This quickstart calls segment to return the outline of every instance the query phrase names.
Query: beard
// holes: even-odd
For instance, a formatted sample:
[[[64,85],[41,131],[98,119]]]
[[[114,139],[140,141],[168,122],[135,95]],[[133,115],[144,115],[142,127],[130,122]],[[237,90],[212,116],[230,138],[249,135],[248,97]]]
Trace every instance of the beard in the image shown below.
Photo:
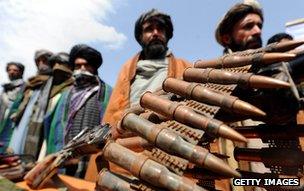
[[[19,75],[9,75],[8,77],[10,81],[19,80],[17,79],[22,79],[22,75],[18,74]]]
[[[240,43],[235,41],[234,39],[231,40],[230,49],[235,52],[236,51],[242,51],[250,49],[254,49],[261,48],[262,46],[262,40],[260,36],[253,36],[249,38],[248,39],[246,42],[240,42]]]
[[[157,39],[152,41],[146,45],[143,45],[143,49],[145,56],[146,59],[160,59],[164,58],[168,49],[167,44],[160,40]]]

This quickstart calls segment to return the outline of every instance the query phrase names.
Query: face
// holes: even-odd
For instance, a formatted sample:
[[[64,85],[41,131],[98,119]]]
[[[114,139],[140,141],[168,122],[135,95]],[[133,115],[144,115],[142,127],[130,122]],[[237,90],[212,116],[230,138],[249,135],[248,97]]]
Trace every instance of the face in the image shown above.
[[[22,78],[21,72],[19,68],[15,65],[10,65],[7,70],[8,76],[10,80],[14,80],[17,79]]]
[[[262,21],[260,16],[256,14],[252,13],[251,13],[247,15],[237,23],[234,25],[232,33],[230,39],[231,47],[232,45],[231,49],[236,49],[233,51],[240,51],[242,50],[260,48],[262,45],[261,35],[262,29]]]
[[[165,54],[167,49],[167,45],[166,30],[164,26],[157,21],[153,20],[152,20],[143,24],[143,29],[141,38],[142,46],[147,60],[148,59],[158,59],[164,57]]]
[[[91,65],[88,64],[88,63],[85,59],[81,58],[77,58],[75,61],[75,66],[74,70],[78,70],[87,71],[93,74],[95,74],[96,73],[96,69]]]
[[[142,41],[142,43],[146,45],[150,44],[154,44],[159,43],[166,44],[166,32],[165,27],[161,25],[156,21],[151,20],[153,21],[149,21],[143,24]]]
[[[43,56],[41,56],[35,60],[38,70],[38,73],[41,74],[46,74],[48,75],[52,73],[52,68],[48,63],[47,57]]]
[[[38,67],[41,65],[46,65],[47,63],[47,58],[43,56],[42,56],[38,58],[37,57],[36,63]]]
[[[287,38],[283,38],[278,42],[284,42],[293,41],[291,39]]]

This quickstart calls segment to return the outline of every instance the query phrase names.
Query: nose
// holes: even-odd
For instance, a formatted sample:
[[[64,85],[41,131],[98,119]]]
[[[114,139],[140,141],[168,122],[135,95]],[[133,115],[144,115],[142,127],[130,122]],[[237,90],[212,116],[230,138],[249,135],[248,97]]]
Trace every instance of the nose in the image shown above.
[[[257,25],[255,25],[252,30],[252,35],[259,35],[260,37],[261,33],[261,28]]]
[[[86,66],[85,65],[81,65],[80,68],[80,70],[85,71],[86,70]]]
[[[159,30],[156,28],[154,28],[152,32],[154,36],[155,35],[159,35]]]

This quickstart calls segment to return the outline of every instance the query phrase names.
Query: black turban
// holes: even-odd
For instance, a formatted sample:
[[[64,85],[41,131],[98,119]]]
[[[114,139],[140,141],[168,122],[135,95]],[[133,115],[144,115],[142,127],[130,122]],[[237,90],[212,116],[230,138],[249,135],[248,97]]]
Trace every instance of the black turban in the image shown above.
[[[69,61],[73,66],[75,65],[75,61],[77,58],[81,58],[86,60],[88,63],[88,64],[93,66],[97,69],[101,66],[103,59],[102,61],[102,56],[100,52],[95,49],[84,44],[78,44],[73,47],[70,52],[70,57]]]
[[[159,22],[165,26],[167,40],[171,39],[173,36],[173,25],[171,19],[172,18],[168,15],[158,11],[159,10],[153,9],[143,14],[138,18],[138,19],[135,24],[135,33],[134,31],[135,37],[136,39],[139,44],[141,44],[142,26],[144,23],[152,19],[154,19]]]

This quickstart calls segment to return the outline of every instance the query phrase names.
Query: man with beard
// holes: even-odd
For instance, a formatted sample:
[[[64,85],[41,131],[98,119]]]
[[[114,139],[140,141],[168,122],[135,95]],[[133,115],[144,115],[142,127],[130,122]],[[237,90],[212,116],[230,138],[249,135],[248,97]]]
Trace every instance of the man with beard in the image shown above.
[[[254,0],[244,0],[244,2],[235,4],[225,15],[221,20],[218,25],[215,32],[215,36],[218,43],[224,47],[224,54],[228,54],[233,52],[246,50],[251,49],[262,48],[262,41],[261,37],[263,22],[263,12],[258,2]],[[233,156],[233,151],[235,146],[244,147],[260,147],[265,146],[260,139],[252,139],[248,141],[247,145],[230,141],[230,140],[220,138],[219,141],[211,146],[216,150],[221,151],[221,153],[229,156]],[[238,163],[233,157],[227,159],[229,165],[235,168],[238,168],[242,170],[248,170],[262,173],[269,172],[262,163],[254,162],[249,163],[242,161]],[[236,191],[251,190],[251,188],[249,188],[238,186],[233,187],[231,182],[231,185],[225,180],[223,181],[216,182],[216,188],[222,190],[232,190]],[[258,121],[246,120],[229,125],[234,126],[259,125],[261,122]],[[260,188],[254,188],[255,191],[260,190]]]
[[[125,110],[138,103],[141,95],[146,91],[155,91],[161,87],[163,80],[167,77],[172,77],[177,78],[181,77],[185,68],[191,66],[191,64],[184,60],[175,58],[168,48],[168,41],[173,37],[173,25],[170,16],[154,9],[153,9],[141,15],[135,24],[135,37],[137,41],[141,46],[142,50],[124,64],[120,72],[107,109],[103,121],[111,124],[113,135],[116,138],[123,136],[116,127],[117,122],[121,119]],[[91,157],[90,164],[86,176],[87,180],[95,181],[97,176],[97,168],[95,164],[95,156]],[[113,168],[111,164],[111,171]]]
[[[101,80],[98,76],[98,69],[102,63],[102,57],[101,53],[93,48],[83,44],[75,45],[72,49],[71,48],[69,63],[74,69],[73,75],[75,79],[75,83],[69,92],[65,101],[63,101],[64,108],[62,117],[66,116],[66,119],[63,119],[64,122],[63,137],[64,144],[68,143],[74,137],[82,130],[87,127],[92,128],[100,124],[101,122],[111,94],[111,87]],[[66,169],[67,174],[83,178],[87,164],[87,158],[83,158],[79,161],[71,161],[70,165]]]
[[[52,66],[47,61],[52,54],[49,50],[39,50],[35,52],[35,62],[38,70],[38,74],[36,76],[29,78],[28,82],[26,82],[24,93],[14,102],[10,117],[14,123],[13,127],[13,131],[8,150],[8,152],[12,152],[16,154],[28,154],[32,156],[37,159],[40,149],[42,142],[42,137],[43,121],[44,115],[46,111],[48,98],[52,83]]]
[[[261,35],[263,23],[263,14],[262,10],[259,5],[256,1],[249,0],[242,2],[244,3],[239,3],[233,6],[226,14],[219,23],[216,30],[215,35],[217,42],[224,47],[224,53],[229,53],[237,51],[243,51],[243,50],[260,48],[262,46],[262,42]]]
[[[2,85],[3,89],[3,91],[1,95],[0,96],[0,142],[1,146],[0,149],[0,153],[3,153],[5,149],[8,145],[9,139],[12,133],[11,128],[5,128],[7,123],[9,122],[9,117],[8,119],[10,109],[17,96],[23,89],[24,81],[23,82],[24,65],[18,62],[10,62],[8,63],[7,64],[6,69],[10,82]]]

